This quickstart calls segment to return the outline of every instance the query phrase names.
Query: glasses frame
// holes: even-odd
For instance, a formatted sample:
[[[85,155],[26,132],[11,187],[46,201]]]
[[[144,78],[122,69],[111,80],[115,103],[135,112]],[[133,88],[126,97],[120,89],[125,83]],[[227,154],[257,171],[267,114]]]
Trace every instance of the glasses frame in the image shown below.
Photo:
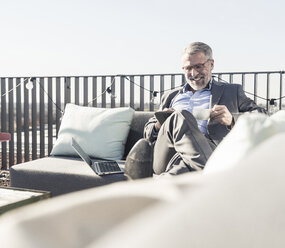
[[[200,72],[205,68],[205,64],[213,59],[207,59],[204,63],[200,63],[195,65],[183,67],[182,68],[185,72],[190,71],[194,70],[193,69],[198,72]]]

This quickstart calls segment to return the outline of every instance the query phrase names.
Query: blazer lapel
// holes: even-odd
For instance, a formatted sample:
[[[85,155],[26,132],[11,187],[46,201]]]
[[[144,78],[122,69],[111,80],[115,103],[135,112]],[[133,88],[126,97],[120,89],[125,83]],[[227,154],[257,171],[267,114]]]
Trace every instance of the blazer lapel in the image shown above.
[[[222,84],[220,84],[214,80],[213,81],[211,90],[212,98],[212,104],[211,108],[212,107],[217,104],[218,104],[223,93],[224,87],[224,85]]]

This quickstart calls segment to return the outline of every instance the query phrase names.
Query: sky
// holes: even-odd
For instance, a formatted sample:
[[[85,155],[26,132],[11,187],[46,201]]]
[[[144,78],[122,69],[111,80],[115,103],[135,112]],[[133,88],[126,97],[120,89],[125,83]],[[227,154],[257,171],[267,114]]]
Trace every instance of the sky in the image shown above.
[[[214,72],[267,71],[273,70],[277,71],[285,69],[285,34],[284,30],[285,16],[285,1],[245,0],[234,1],[230,0],[194,0],[177,0],[173,1],[161,0],[58,0],[0,0],[1,13],[0,18],[0,77],[9,76],[77,76],[129,74],[181,73],[181,50],[190,43],[196,41],[203,41],[212,47],[215,61]]]

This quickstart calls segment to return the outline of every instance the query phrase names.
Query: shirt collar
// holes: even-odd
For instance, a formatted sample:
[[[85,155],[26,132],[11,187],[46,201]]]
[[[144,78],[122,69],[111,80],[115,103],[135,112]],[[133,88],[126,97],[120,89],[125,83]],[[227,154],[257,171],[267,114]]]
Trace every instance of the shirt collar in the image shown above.
[[[204,88],[201,90],[205,90],[208,91],[206,90],[210,91],[212,87],[213,79],[212,77],[208,85]],[[183,94],[184,93],[188,91],[190,91],[190,86],[187,82],[183,87],[182,90]]]

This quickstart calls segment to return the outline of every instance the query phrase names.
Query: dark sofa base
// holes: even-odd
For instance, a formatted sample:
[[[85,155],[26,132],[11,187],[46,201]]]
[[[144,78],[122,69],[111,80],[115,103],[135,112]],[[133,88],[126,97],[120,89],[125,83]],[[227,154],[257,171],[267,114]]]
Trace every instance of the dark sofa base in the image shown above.
[[[31,189],[50,191],[53,197],[54,196],[85,189],[100,186],[120,181],[126,180],[126,177],[122,174],[118,174],[102,176],[98,176],[88,165],[79,158],[65,157],[51,157],[43,158],[28,162],[12,166],[10,169],[10,186]],[[124,165],[123,161],[119,164]]]

